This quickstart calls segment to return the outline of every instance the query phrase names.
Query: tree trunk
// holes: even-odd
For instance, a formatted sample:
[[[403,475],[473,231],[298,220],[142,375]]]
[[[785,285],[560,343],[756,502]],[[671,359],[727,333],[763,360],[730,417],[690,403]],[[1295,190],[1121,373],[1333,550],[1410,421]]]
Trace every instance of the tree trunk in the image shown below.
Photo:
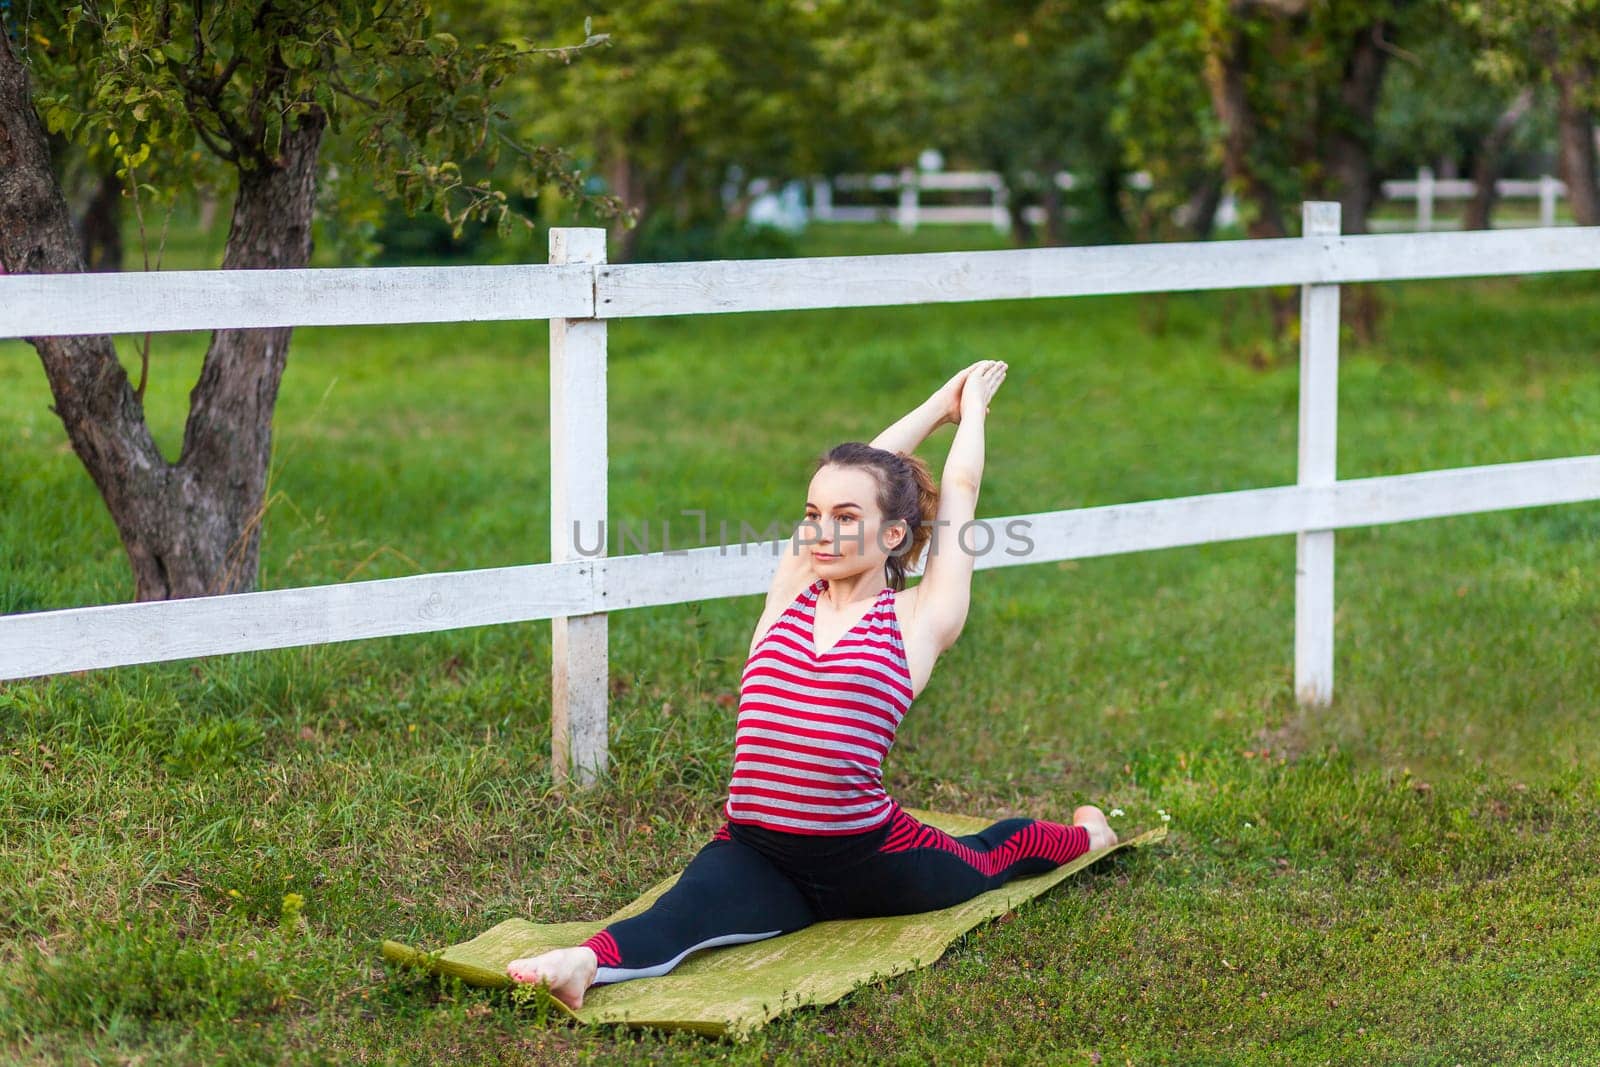
[[[1119,166],[1107,166],[1097,177],[1097,192],[1101,207],[1101,214],[1108,241],[1123,240],[1130,231],[1123,204],[1123,188],[1126,174]]]
[[[1044,216],[1045,245],[1053,247],[1065,246],[1068,242],[1066,222],[1066,207],[1060,186],[1056,180],[1057,173],[1064,169],[1059,160],[1051,159],[1044,163],[1041,178],[1040,203]]]
[[[1467,207],[1462,229],[1471,230],[1487,230],[1491,228],[1491,215],[1496,196],[1495,184],[1498,177],[1501,158],[1513,132],[1531,106],[1534,94],[1531,87],[1522,89],[1502,113],[1480,143],[1473,162],[1474,195]]]
[[[1215,219],[1221,204],[1224,182],[1221,174],[1206,176],[1196,187],[1179,211],[1177,221],[1186,229],[1191,240],[1209,240],[1215,227]]]
[[[611,251],[607,256],[614,262],[631,262],[636,252],[640,235],[655,205],[645,186],[643,179],[625,140],[618,140],[613,145],[606,164],[606,177],[611,193],[619,198],[626,207],[634,209],[637,213],[637,224],[631,229],[624,226],[620,216],[609,223],[608,245]]]
[[[1010,221],[1010,237],[1012,245],[1016,247],[1032,247],[1036,236],[1036,227],[1026,217],[1027,208],[1034,205],[1034,197],[1013,186],[1009,186],[1010,192],[1005,208]]]
[[[152,528],[153,564],[139,580],[164,598],[252,590],[259,570],[259,545],[270,459],[273,415],[293,327],[215,331],[190,402],[181,455],[174,469],[174,495]],[[310,264],[317,161],[327,117],[314,109],[284,130],[279,157],[271,167],[241,172],[222,269],[300,269]]]
[[[271,420],[291,328],[216,331],[194,391],[180,460],[170,465],[159,452],[109,335],[26,338],[38,351],[68,439],[105,500],[130,559],[138,601],[249,591],[257,581],[260,525],[270,449]],[[52,171],[44,130],[33,107],[26,72],[0,34],[0,260],[11,273],[83,273],[85,262],[59,185]],[[242,171],[224,269],[303,267],[309,262],[316,159],[326,117],[316,109],[285,129],[278,164],[266,170]]]
[[[1378,44],[1385,30],[1385,23],[1377,22],[1362,28],[1354,37],[1339,86],[1339,109],[1326,140],[1328,151],[1326,169],[1333,179],[1341,204],[1341,233],[1364,234],[1368,232],[1368,217],[1377,190],[1372,159],[1372,142],[1376,126],[1374,119],[1387,63],[1387,54]]]
[[[1240,53],[1241,45],[1236,35],[1231,35],[1222,47],[1206,55],[1204,74],[1215,114],[1223,131],[1223,163],[1227,176],[1252,202],[1256,208],[1247,226],[1247,235],[1252,238],[1287,237],[1281,206],[1270,185],[1258,171],[1252,158],[1252,150],[1256,137],[1257,119],[1249,102],[1245,82],[1245,63]]]
[[[1325,170],[1331,177],[1341,205],[1341,232],[1347,234],[1367,234],[1370,211],[1379,189],[1373,164],[1373,141],[1376,128],[1375,115],[1387,66],[1388,53],[1379,46],[1387,27],[1381,20],[1360,28],[1351,40],[1338,89],[1338,104],[1326,138]],[[1342,302],[1342,319],[1351,325],[1357,342],[1370,343],[1376,339],[1381,308],[1379,292],[1373,285],[1350,286],[1347,299]]]
[[[121,271],[123,262],[123,244],[121,236],[121,210],[122,186],[114,171],[102,174],[80,222],[79,235],[87,270],[94,272]]]
[[[1040,206],[1040,191],[1038,185],[1024,182],[1022,165],[997,156],[991,156],[988,161],[989,168],[1000,175],[1007,192],[1004,208],[1010,223],[1009,238],[1014,247],[1031,247],[1037,235],[1036,228],[1025,216],[1028,207]]]
[[[1280,202],[1253,159],[1258,121],[1248,98],[1246,83],[1246,61],[1241,52],[1243,46],[1238,33],[1229,33],[1218,47],[1205,56],[1204,76],[1215,114],[1223,131],[1223,164],[1228,179],[1255,207],[1245,229],[1249,238],[1279,238],[1287,236]],[[1298,301],[1290,291],[1277,288],[1263,290],[1273,325],[1273,342],[1282,347],[1296,320]],[[1265,352],[1254,361],[1259,366],[1271,365],[1272,360]]]
[[[1597,184],[1596,151],[1593,116],[1584,102],[1593,74],[1583,65],[1566,59],[1555,64],[1553,75],[1558,91],[1558,135],[1560,176],[1567,186],[1569,204],[1577,224],[1587,226],[1600,224],[1600,188]]]

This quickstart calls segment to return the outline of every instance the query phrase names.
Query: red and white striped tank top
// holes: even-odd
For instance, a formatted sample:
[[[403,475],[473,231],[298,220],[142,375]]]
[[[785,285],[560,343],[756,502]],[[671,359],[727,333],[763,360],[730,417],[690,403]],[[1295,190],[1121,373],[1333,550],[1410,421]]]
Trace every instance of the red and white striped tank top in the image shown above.
[[[869,612],[828,651],[817,654],[814,629],[816,603],[828,580],[820,577],[803,591],[760,640],[747,661],[742,676],[732,776],[724,812],[729,821],[810,835],[858,833],[880,826],[892,816],[894,805],[882,785],[882,764],[913,697],[912,681],[894,607],[894,589],[885,585]]]

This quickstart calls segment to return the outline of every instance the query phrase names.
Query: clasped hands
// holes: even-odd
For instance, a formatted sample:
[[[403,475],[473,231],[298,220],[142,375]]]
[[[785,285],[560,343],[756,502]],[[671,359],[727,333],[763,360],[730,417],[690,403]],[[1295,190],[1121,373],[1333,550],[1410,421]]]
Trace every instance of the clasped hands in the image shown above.
[[[1005,376],[1009,364],[999,360],[980,360],[961,370],[934,394],[931,401],[940,413],[940,421],[958,424],[967,416],[987,416],[989,409],[989,402]]]

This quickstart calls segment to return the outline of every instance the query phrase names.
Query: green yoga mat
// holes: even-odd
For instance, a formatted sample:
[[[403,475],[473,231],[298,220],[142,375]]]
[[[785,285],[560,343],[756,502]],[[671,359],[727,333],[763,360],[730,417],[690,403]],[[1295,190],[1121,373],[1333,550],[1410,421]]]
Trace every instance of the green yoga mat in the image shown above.
[[[1160,826],[1042,874],[1020,878],[950,908],[901,916],[819,922],[796,932],[756,942],[705,949],[690,955],[667,975],[592,986],[576,1013],[549,997],[550,1009],[585,1024],[618,1023],[744,1037],[793,1007],[830,1004],[860,986],[934,963],[960,935],[1040,894],[1085,867],[1121,849],[1156,843],[1166,838],[1166,826]],[[510,918],[465,943],[429,952],[385,939],[381,951],[387,960],[453,976],[475,986],[512,987],[506,968],[512,960],[580,943],[614,921],[640,913],[677,881],[675,873],[611,916],[599,921],[540,924]],[[913,817],[956,836],[979,832],[996,820],[906,808]]]

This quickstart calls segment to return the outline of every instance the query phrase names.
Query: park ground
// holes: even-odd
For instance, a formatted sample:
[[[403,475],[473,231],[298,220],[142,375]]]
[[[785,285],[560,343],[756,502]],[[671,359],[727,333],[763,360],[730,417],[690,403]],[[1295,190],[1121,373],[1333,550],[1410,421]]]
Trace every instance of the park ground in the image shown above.
[[[456,1062],[1600,1063],[1599,785],[1600,502],[1347,530],[1337,533],[1335,702],[1303,710],[1292,699],[1295,544],[1290,536],[978,571],[968,626],[907,719],[887,766],[887,786],[910,807],[1053,818],[1094,802],[1125,835],[1169,819],[1165,845],[1117,853],[999,922],[969,933],[934,965],[781,1018],[743,1045],[672,1033],[540,1025],[505,993],[446,986],[382,962],[380,939],[442,947],[514,915],[548,922],[602,917],[682,866],[715,829],[730,767],[734,698],[759,594],[612,615],[611,777],[586,794],[551,786],[549,623],[517,624],[0,683],[0,1060],[19,1063]],[[672,531],[675,548],[728,524],[797,521],[811,458],[838,440],[868,439],[970,361],[1003,357],[1011,369],[991,412],[981,517],[1289,484],[1295,473],[1297,369],[1292,351],[1262,354],[1263,308],[1254,293],[1210,293],[625,320],[609,332],[612,523]],[[546,323],[299,329],[279,402],[260,586],[274,588],[536,562],[549,554]],[[1600,283],[1591,275],[1384,285],[1381,336],[1341,355],[1339,474],[1345,478],[1585,454],[1600,442]],[[0,614],[126,601],[133,585],[112,525],[67,442],[32,350],[0,344]],[[156,335],[146,404],[157,440],[174,459],[205,336]],[[993,247],[984,230],[834,228],[805,238],[809,254]],[[205,263],[203,241],[170,249],[167,268]],[[945,427],[921,451],[937,471],[952,434]]]

